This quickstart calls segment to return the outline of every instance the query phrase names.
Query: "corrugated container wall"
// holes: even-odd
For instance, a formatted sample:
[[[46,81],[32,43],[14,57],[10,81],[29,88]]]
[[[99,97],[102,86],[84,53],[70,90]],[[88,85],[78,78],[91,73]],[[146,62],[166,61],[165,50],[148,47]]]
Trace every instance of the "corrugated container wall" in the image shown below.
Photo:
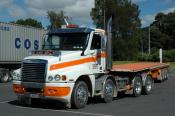
[[[29,55],[32,50],[36,50],[41,49],[42,45],[42,41],[43,35],[47,33],[47,31],[43,29],[41,29],[30,27],[23,26],[14,24],[6,23],[1,23],[0,21],[0,63],[4,62],[8,63],[13,62],[19,62],[25,57]]]

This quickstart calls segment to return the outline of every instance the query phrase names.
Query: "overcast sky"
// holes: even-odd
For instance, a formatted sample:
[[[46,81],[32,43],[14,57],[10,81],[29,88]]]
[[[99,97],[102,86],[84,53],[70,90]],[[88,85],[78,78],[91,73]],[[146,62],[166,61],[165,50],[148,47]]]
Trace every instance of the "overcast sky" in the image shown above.
[[[44,26],[47,26],[49,23],[46,12],[49,10],[53,10],[58,12],[61,10],[63,10],[67,16],[72,17],[76,23],[87,26],[92,25],[92,21],[90,15],[91,8],[94,7],[94,0],[0,0],[0,21],[3,22],[7,22],[19,19],[20,18],[34,18],[42,22]],[[175,0],[131,0],[135,3],[139,5],[141,12],[140,16],[142,20],[142,25],[145,26],[149,25],[154,19],[154,17],[158,12],[162,12],[167,13],[175,10]]]

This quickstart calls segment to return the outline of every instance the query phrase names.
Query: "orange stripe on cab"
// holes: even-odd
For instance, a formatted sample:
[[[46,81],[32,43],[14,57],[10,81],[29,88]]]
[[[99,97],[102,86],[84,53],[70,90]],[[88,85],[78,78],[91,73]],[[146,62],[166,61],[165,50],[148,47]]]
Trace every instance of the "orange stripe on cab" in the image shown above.
[[[82,64],[90,62],[97,62],[95,61],[97,60],[92,57],[88,57],[90,58],[86,58],[73,61],[63,63],[52,65],[51,64],[50,71],[63,68],[73,66]]]
[[[50,71],[59,69],[73,66],[80,65],[86,63],[92,62],[96,62],[98,58],[105,58],[106,56],[106,52],[103,52],[100,54],[95,55],[97,56],[85,58],[84,59],[80,59],[72,61],[62,63],[56,64],[50,66]]]

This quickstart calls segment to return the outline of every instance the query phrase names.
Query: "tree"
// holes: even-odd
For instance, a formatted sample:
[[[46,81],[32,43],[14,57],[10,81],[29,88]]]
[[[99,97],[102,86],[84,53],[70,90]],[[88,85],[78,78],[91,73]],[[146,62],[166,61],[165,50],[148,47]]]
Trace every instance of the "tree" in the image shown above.
[[[97,28],[102,28],[106,30],[106,25],[110,17],[111,18],[112,16],[112,25],[113,45],[113,54],[114,60],[129,60],[133,59],[139,50],[138,47],[139,49],[138,45],[140,40],[141,21],[139,17],[140,11],[139,12],[139,7],[135,4],[130,1],[132,0],[95,0],[95,8],[93,8],[91,12],[91,16],[94,22],[95,25],[96,23]]]
[[[92,10],[90,14],[94,22],[95,25],[96,23],[97,28],[102,28],[106,27],[105,22],[107,22],[112,15],[113,21],[113,30],[117,32],[119,31],[122,35],[123,32],[127,32],[124,35],[129,32],[130,33],[132,32],[130,31],[136,28],[138,28],[141,26],[141,22],[139,16],[140,10],[139,12],[139,7],[135,4],[134,4],[129,0],[95,0],[95,8],[92,8]]]
[[[54,11],[48,11],[47,14],[47,16],[50,21],[50,26],[49,24],[48,29],[52,29],[50,30],[54,29],[62,27],[60,26],[64,24],[65,24],[64,21],[65,15],[64,17],[64,13],[65,12],[61,11],[58,13],[57,13]]]
[[[174,45],[175,41],[175,11],[173,12],[171,12],[167,14],[162,13],[158,13],[155,17],[155,21],[151,24],[151,45],[152,51],[157,50],[157,52],[159,48],[161,48],[165,50],[175,49],[175,43]],[[146,28],[143,32],[145,36],[143,36],[144,41],[148,41],[148,28],[150,27],[146,27]]]
[[[20,24],[21,25],[30,26],[38,28],[43,28],[42,23],[36,20],[31,18],[26,18],[28,19],[20,19],[16,21],[12,21],[11,23]]]
[[[94,22],[94,23],[97,27],[98,28],[102,28],[104,29],[106,25],[104,24],[107,24],[107,20],[113,15],[117,2],[114,0],[95,0],[95,8],[92,8],[92,10],[90,14]]]

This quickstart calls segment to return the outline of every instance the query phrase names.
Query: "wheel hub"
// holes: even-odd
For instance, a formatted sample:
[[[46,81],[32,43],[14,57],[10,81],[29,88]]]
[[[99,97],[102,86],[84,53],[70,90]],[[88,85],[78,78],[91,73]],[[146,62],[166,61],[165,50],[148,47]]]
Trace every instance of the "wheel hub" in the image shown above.
[[[141,83],[140,82],[136,82],[135,87],[135,91],[138,93],[142,92],[141,91]]]
[[[107,96],[112,96],[113,92],[113,88],[112,85],[108,84],[107,84],[105,89],[107,90],[105,91]]]
[[[77,91],[77,99],[78,99],[80,103],[84,103],[86,100],[86,91],[84,87],[79,87]]]
[[[147,91],[151,91],[152,87],[152,83],[153,82],[149,81],[147,83],[146,89],[147,87]]]

